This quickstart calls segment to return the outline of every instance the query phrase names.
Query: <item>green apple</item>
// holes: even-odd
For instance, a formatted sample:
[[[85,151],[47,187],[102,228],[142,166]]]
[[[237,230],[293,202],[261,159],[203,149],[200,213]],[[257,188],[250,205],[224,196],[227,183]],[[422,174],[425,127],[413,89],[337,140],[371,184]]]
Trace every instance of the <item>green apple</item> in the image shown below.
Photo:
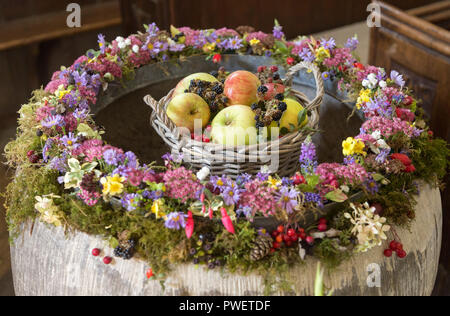
[[[191,133],[194,132],[195,120],[200,120],[202,128],[206,126],[209,121],[210,117],[210,110],[208,105],[205,100],[196,94],[192,93],[184,93],[174,97],[170,102],[167,107],[166,112],[167,116],[172,120],[177,127],[185,127],[189,129]]]
[[[227,146],[231,146],[252,145],[257,143],[257,134],[255,117],[255,113],[248,106],[242,105],[232,105],[220,111],[215,117],[212,122],[211,139],[214,143],[221,144]]]
[[[185,92],[189,87],[191,81],[196,79],[211,82],[220,82],[215,77],[207,73],[195,73],[186,77],[179,82],[176,87],[173,95],[176,96]]]
[[[280,129],[279,134],[281,135],[298,130],[306,125],[308,121],[307,115],[305,115],[303,121],[299,122],[300,117],[303,113],[303,106],[296,100],[289,98],[282,100],[287,104],[287,108],[284,112],[279,122],[279,127]],[[278,122],[272,122],[269,128],[278,128]],[[270,129],[268,134],[270,137]]]

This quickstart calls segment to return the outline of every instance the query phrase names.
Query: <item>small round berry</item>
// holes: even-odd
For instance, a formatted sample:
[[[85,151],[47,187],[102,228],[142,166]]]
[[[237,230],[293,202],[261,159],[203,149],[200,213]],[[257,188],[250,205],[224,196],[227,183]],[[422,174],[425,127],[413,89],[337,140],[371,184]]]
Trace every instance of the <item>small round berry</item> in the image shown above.
[[[274,231],[272,231],[271,235],[274,239],[275,238],[279,235],[279,232],[276,230]]]
[[[258,87],[257,91],[263,94],[266,94],[264,93],[268,92],[268,88],[266,86],[262,85]]]
[[[100,255],[101,251],[100,249],[96,248],[95,247],[92,251],[92,255],[96,257]]]
[[[302,232],[304,233],[299,233],[298,236],[301,240],[305,240],[307,237],[306,233]]]
[[[34,155],[35,151],[33,150],[29,150],[27,153],[27,157],[32,157],[30,156]]]
[[[283,234],[283,240],[286,244],[288,241],[292,241],[290,239],[290,235],[289,237],[286,233],[284,236]]]
[[[297,242],[299,237],[298,236],[296,233],[295,235],[290,237],[290,240],[293,242]]]
[[[311,245],[314,244],[314,238],[311,236],[307,236],[306,238],[306,242]]]
[[[398,248],[399,250],[398,246],[398,242],[394,240],[390,242],[389,247],[391,250],[396,251]]]
[[[277,231],[280,233],[282,233],[284,230],[285,229],[283,225],[279,225],[277,228]]]
[[[284,239],[284,235],[281,234],[276,237],[276,242],[278,243],[282,243]]]
[[[281,111],[285,111],[287,108],[287,104],[284,102],[280,102],[278,106],[278,109]]]
[[[108,265],[109,264],[112,262],[112,258],[108,256],[104,257],[103,260],[104,264]]]
[[[392,256],[393,252],[391,249],[388,249],[384,250],[384,256],[389,258],[390,257]]]
[[[318,226],[318,230],[321,232],[325,232],[327,229],[327,224],[319,224]]]
[[[266,70],[267,67],[265,66],[259,66],[257,70],[258,73],[260,73]]]
[[[276,66],[271,66],[270,69],[271,72],[274,73],[278,71],[280,69]]]
[[[276,95],[275,94],[275,99],[281,101],[285,100],[284,99],[284,94],[280,93]]]
[[[327,219],[326,218],[323,218],[319,219],[319,224],[327,224]]]
[[[401,259],[405,258],[407,255],[407,254],[402,248],[401,250],[397,250],[396,252],[398,257]]]
[[[32,163],[37,163],[39,160],[39,156],[35,154],[34,154],[29,157],[29,161]]]
[[[146,273],[147,278],[149,279],[153,277],[154,275],[152,269],[153,268],[149,268]]]
[[[291,230],[290,228],[287,232],[287,235],[290,237],[296,236],[296,234],[295,230],[291,228]]]
[[[273,248],[275,249],[279,249],[281,246],[281,244],[277,242],[273,242]]]
[[[287,247],[291,247],[293,244],[294,243],[290,240],[287,240],[285,243]]]

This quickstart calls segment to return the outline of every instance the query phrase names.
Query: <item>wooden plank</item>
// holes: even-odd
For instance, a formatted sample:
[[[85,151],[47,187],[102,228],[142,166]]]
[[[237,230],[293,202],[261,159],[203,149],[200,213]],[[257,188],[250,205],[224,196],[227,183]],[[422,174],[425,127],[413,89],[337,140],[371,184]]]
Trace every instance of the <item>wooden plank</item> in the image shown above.
[[[14,47],[26,45],[37,42],[68,36],[75,34],[99,29],[114,25],[118,25],[122,23],[122,19],[118,2],[117,1],[85,6],[81,8],[81,22],[82,26],[79,28],[71,28],[66,25],[67,16],[71,13],[65,11],[26,18],[3,24],[0,25],[0,50],[10,49]]]
[[[411,9],[405,12],[409,13],[408,14],[420,17],[439,12],[450,8],[450,0],[444,0],[446,1],[441,1],[427,5]]]

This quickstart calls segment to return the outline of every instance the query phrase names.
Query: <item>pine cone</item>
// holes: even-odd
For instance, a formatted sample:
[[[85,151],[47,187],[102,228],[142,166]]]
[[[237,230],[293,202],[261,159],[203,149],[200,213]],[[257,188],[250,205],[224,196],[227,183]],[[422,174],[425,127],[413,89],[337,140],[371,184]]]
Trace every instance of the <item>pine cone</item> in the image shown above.
[[[260,235],[262,236],[258,236],[255,242],[253,249],[251,250],[250,257],[252,261],[256,261],[260,260],[270,253],[273,243],[273,241],[271,237],[266,235]]]

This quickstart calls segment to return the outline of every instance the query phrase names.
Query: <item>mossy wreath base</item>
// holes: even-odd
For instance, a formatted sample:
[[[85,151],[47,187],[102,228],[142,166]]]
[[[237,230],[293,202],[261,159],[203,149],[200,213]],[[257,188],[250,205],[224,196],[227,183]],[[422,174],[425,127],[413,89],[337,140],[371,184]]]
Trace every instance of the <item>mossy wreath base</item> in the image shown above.
[[[105,241],[100,237],[77,232],[65,234],[64,229],[46,225],[36,221],[31,231],[31,224],[24,225],[21,235],[16,239],[11,248],[11,255],[15,292],[18,296],[41,295],[196,295],[202,296],[221,295],[262,295],[264,290],[263,278],[258,275],[239,275],[217,270],[212,271],[189,264],[176,266],[166,279],[163,287],[159,281],[153,279],[147,280],[146,273],[149,267],[145,262],[137,259],[128,260],[114,259],[111,265],[105,265],[100,257],[91,256],[92,248],[102,248],[102,255],[112,255],[113,250],[107,247]],[[421,192],[416,204],[416,218],[411,224],[410,230],[398,228],[397,232],[408,254],[405,259],[399,259],[394,255],[390,258],[385,258],[379,248],[375,248],[366,253],[358,254],[346,261],[335,270],[325,276],[325,285],[335,290],[334,295],[431,295],[437,271],[441,244],[442,226],[442,210],[439,190],[428,185],[421,185]],[[275,293],[281,294],[312,295],[317,262],[314,258],[308,257],[305,264],[292,267],[287,278],[292,282],[294,293]],[[377,270],[372,264],[378,264],[380,287],[368,285],[367,280],[376,281]]]

